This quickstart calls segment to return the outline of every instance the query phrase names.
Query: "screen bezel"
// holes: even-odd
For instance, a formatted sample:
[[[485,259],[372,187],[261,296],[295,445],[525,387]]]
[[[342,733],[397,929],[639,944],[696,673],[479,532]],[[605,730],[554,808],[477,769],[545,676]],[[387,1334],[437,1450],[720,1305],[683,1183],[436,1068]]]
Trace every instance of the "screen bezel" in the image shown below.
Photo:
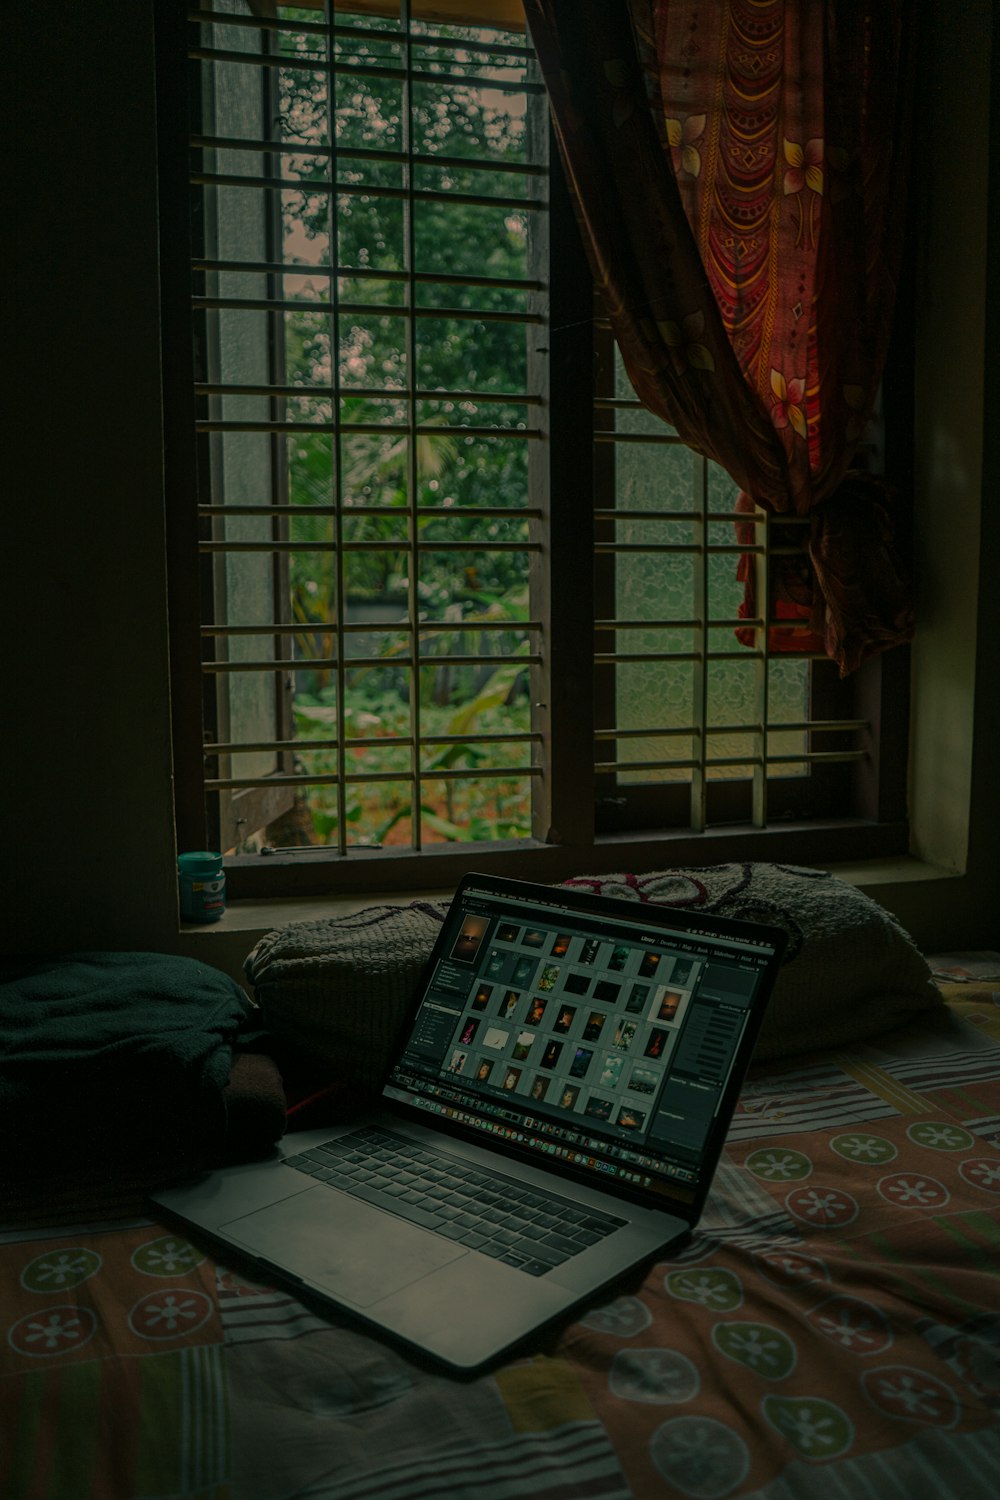
[[[558,1173],[591,1188],[695,1223],[701,1215],[725,1142],[732,1111],[743,1084],[789,937],[782,927],[716,915],[711,912],[600,894],[570,886],[537,884],[498,876],[470,873],[462,877],[414,991],[413,999],[400,1025],[380,1087],[380,1105],[393,1115],[541,1169],[558,1167]],[[766,945],[771,950],[716,1113],[716,1119],[704,1147],[705,1170],[700,1184],[688,1203],[614,1177],[598,1175],[569,1161],[552,1159],[452,1117],[431,1113],[386,1094],[393,1071],[404,1053],[415,1020],[429,984],[452,939],[452,919],[470,888],[501,899],[505,896],[606,919],[618,917],[634,925],[641,911],[642,924],[652,932],[659,928],[691,936],[716,937]]]

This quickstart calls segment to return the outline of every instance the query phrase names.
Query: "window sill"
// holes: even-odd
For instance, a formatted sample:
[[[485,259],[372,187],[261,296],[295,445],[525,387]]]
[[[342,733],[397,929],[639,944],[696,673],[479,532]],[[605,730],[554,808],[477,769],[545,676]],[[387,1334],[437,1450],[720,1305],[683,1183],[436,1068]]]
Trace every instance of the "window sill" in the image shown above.
[[[434,902],[450,900],[451,890],[367,891],[354,896],[334,895],[261,899],[242,899],[228,903],[224,917],[212,924],[182,923],[180,929],[184,935],[197,935],[209,940],[220,934],[243,932],[256,936],[294,922],[314,921],[347,916],[372,906],[387,903],[400,905],[421,899]]]
[[[210,925],[182,924],[178,944],[179,948],[241,979],[243,961],[256,942],[268,932],[290,923],[344,917],[371,906],[386,903],[401,905],[414,900],[449,901],[450,890],[366,892],[351,896],[296,897],[264,900],[241,900],[231,903],[222,919]],[[856,863],[818,864],[894,911],[897,904],[892,897],[893,889],[901,885],[915,891],[920,887],[934,888],[942,882],[962,878],[952,872],[913,857],[894,857]],[[896,913],[906,926],[906,913]]]

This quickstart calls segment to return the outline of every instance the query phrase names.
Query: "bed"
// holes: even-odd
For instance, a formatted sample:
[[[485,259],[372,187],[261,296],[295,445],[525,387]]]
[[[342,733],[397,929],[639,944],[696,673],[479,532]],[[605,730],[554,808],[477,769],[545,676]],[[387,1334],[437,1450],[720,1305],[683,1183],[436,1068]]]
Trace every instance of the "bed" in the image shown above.
[[[646,1269],[494,1371],[466,1382],[435,1372],[407,1354],[240,1271],[147,1215],[131,1191],[74,1193],[10,1217],[0,1245],[3,1320],[0,1491],[8,1500],[131,1500],[173,1497],[246,1500],[453,1497],[689,1497],[829,1495],[994,1500],[1000,1473],[1000,989],[993,971],[951,960],[936,964],[945,1006],[876,1041],[755,1066],[747,1081],[702,1224],[682,1254]]]

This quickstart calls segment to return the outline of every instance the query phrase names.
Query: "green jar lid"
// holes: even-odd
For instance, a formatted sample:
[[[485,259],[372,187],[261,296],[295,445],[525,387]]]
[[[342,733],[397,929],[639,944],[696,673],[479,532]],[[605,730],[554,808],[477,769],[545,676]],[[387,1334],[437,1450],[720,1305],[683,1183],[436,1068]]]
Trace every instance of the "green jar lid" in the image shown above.
[[[222,862],[222,857],[220,853],[208,851],[196,851],[182,854],[178,856],[178,868],[180,873],[188,875],[209,874],[217,873],[221,870]]]

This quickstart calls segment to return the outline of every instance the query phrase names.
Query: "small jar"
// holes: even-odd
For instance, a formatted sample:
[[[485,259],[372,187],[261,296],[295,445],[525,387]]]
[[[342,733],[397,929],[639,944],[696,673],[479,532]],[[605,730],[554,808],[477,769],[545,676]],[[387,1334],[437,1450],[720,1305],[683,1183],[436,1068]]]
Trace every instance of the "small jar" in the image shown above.
[[[215,852],[201,851],[182,854],[178,857],[180,912],[181,920],[208,923],[219,920],[225,912],[225,878],[222,855]]]

